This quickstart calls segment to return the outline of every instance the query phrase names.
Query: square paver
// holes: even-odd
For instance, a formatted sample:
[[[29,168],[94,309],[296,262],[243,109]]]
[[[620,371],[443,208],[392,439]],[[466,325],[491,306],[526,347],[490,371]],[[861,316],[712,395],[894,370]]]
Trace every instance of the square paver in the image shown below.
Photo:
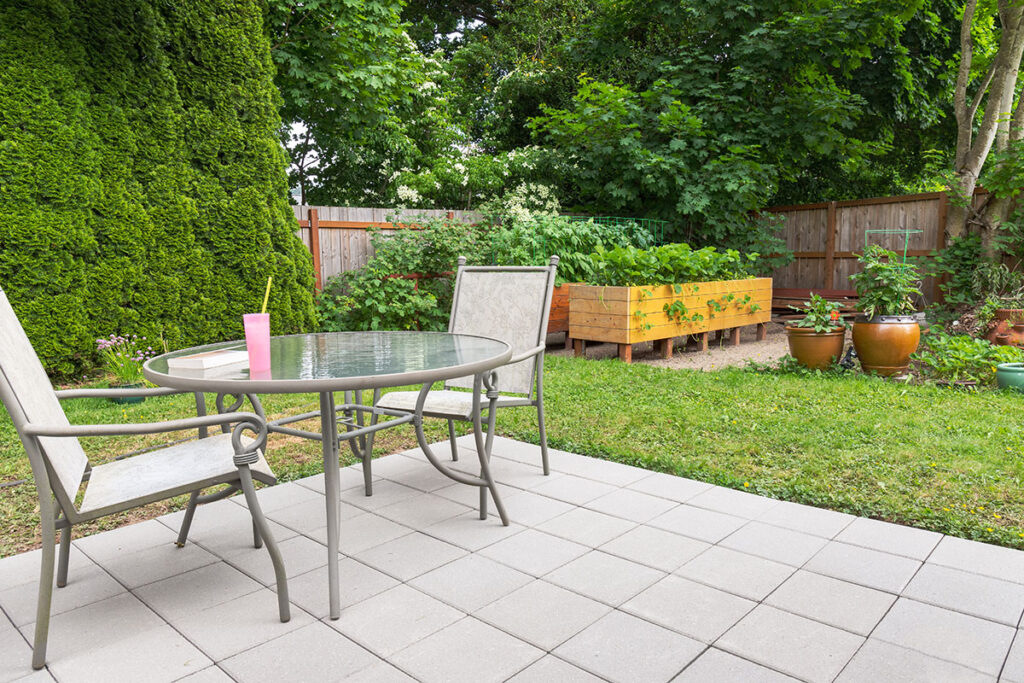
[[[702,651],[704,646],[695,640],[619,611],[613,611],[556,649],[553,654],[609,681],[667,681],[679,672]]]
[[[361,464],[356,464],[339,468],[340,491],[344,491],[356,487],[362,487],[364,482]],[[323,473],[297,480],[296,483],[322,495],[325,495],[325,485]],[[380,479],[374,471],[371,478],[374,483]]]
[[[1019,629],[1004,664],[1000,679],[1009,683],[1024,683],[1024,637]]]
[[[1024,610],[1024,586],[1018,584],[931,564],[924,564],[902,594],[909,598],[1016,627]]]
[[[568,563],[546,575],[545,579],[555,584],[613,606],[617,606],[639,593],[665,576],[665,573],[600,551],[593,551]]]
[[[339,534],[339,551],[345,554],[353,555],[386,542],[411,533],[410,528],[374,514],[366,513],[341,522]],[[325,545],[327,541],[327,535],[326,526],[308,534],[315,540]]]
[[[292,606],[290,622],[280,622],[277,596],[269,589],[263,589],[201,611],[191,612],[171,621],[171,625],[212,659],[218,662],[239,653],[312,623],[312,617],[298,607]]]
[[[915,560],[833,541],[828,543],[821,551],[806,564],[804,568],[819,573],[872,588],[894,593],[899,593],[907,584],[918,569],[921,563]]]
[[[598,481],[618,487],[625,486],[648,476],[648,472],[642,469],[607,460],[575,454],[563,453],[551,467],[556,471]]]
[[[695,496],[712,488],[714,485],[664,473],[655,473],[629,484],[627,488],[678,502],[686,502]]]
[[[624,604],[621,609],[647,620],[674,630],[706,643],[712,643],[756,606],[755,602],[676,576],[667,576]]]
[[[837,535],[836,540],[914,559],[925,560],[943,536],[939,533],[867,518],[857,518],[841,532]]]
[[[147,520],[102,533],[75,539],[72,544],[95,562],[100,563],[161,545],[172,545],[178,534],[157,520]],[[212,504],[224,507],[233,505],[228,501]],[[197,521],[203,510],[197,510],[196,515]],[[36,569],[38,577],[38,563]]]
[[[741,681],[745,683],[796,683],[796,679],[715,648],[710,648],[684,670],[672,683],[732,683]]]
[[[473,617],[467,617],[395,654],[390,661],[424,683],[486,683],[503,681],[540,658],[544,652]]]
[[[896,599],[894,595],[812,572],[799,570],[765,599],[765,603],[793,613],[862,635],[867,636],[883,617]]]
[[[164,623],[151,629],[139,632],[99,647],[89,647],[70,657],[48,656],[49,670],[62,681],[86,682],[125,681],[170,682],[200,671],[212,665],[212,661],[171,627]]]
[[[125,588],[100,567],[94,564],[83,556],[79,555],[81,561],[69,563],[68,584],[62,588],[54,586],[52,596],[50,614],[54,615],[69,611],[125,592]],[[34,580],[23,584],[6,587],[0,593],[0,606],[16,627],[35,622],[38,596],[38,570]]]
[[[528,527],[538,525],[572,510],[574,505],[529,491],[510,490],[507,495],[503,492],[503,499],[511,521]]]
[[[342,635],[320,622],[314,622],[222,661],[221,665],[233,678],[241,683],[268,681],[291,681],[298,682],[330,679],[340,680],[379,662],[377,658]]]
[[[848,514],[785,501],[781,501],[778,505],[774,506],[757,519],[762,522],[826,538],[833,538],[853,521],[856,517]]]
[[[837,683],[875,683],[883,677],[887,681],[906,683],[932,683],[940,681],[955,681],[959,683],[989,683],[994,679],[974,670],[915,651],[871,638],[861,648],[849,663],[837,680]]]
[[[322,499],[322,495],[305,487],[301,486],[295,482],[289,482],[263,488],[259,491],[258,498],[260,509],[266,514],[278,509],[295,505],[306,501]],[[247,506],[244,495],[236,495],[229,500],[243,507]],[[196,512],[197,518],[202,512],[202,505]]]
[[[400,584],[397,580],[362,563],[350,558],[343,558],[338,561],[339,574],[340,602],[341,610]],[[317,618],[327,617],[329,609],[328,569],[326,565],[291,579],[288,583],[290,601]]]
[[[442,497],[430,494],[422,493],[420,495],[386,506],[376,509],[375,514],[413,528],[419,528],[469,512],[470,508]]]
[[[676,574],[751,600],[762,600],[794,572],[792,567],[754,556],[721,547],[715,546],[684,565],[676,571]]]
[[[328,563],[327,547],[304,536],[297,536],[277,543],[283,557],[286,575],[289,578],[302,574]],[[276,583],[276,577],[270,555],[265,548],[234,556],[226,562],[268,587]]]
[[[672,572],[710,547],[707,543],[648,526],[641,525],[600,546],[600,550],[667,572]]]
[[[165,619],[171,620],[191,612],[200,611],[261,589],[262,585],[233,567],[221,562],[184,573],[136,589],[133,593]]]
[[[525,489],[533,489],[551,480],[552,476],[559,477],[557,473],[553,475],[544,475],[539,458],[535,464],[527,464],[509,460],[495,459],[491,461],[491,470],[492,474],[499,485],[499,489],[503,492],[510,488]],[[479,464],[474,464],[470,470],[474,474],[479,473]],[[468,460],[465,462],[469,465],[472,461]],[[478,459],[474,456],[473,461]]]
[[[722,513],[683,504],[648,522],[650,526],[711,543],[717,543],[747,523],[745,519]]]
[[[125,587],[135,588],[221,561],[219,557],[194,543],[188,543],[181,548],[169,541],[158,546],[143,549],[117,557],[106,558],[101,561],[103,567]],[[74,577],[69,576],[69,586]]]
[[[400,580],[406,581],[450,562],[466,554],[465,550],[418,532],[414,532],[354,555],[356,559]]]
[[[473,554],[465,556],[416,578],[409,582],[414,587],[466,612],[473,612],[531,582],[533,578],[529,575],[478,554]]]
[[[400,502],[407,499],[423,495],[423,491],[387,480],[382,479],[372,483],[372,496],[366,496],[363,486],[358,486],[341,491],[340,497],[342,501],[359,508],[370,511]]]
[[[798,567],[803,565],[823,547],[827,541],[820,537],[754,521],[739,529],[721,542],[722,546]]]
[[[600,603],[538,579],[475,612],[475,616],[502,630],[545,650],[551,650],[605,615],[610,609]]]
[[[217,666],[212,666],[180,679],[181,683],[232,683],[234,679]]]
[[[755,519],[765,514],[773,507],[779,504],[778,500],[763,497],[754,494],[723,487],[717,486],[695,496],[686,502],[690,505],[713,510],[748,519]]]
[[[928,559],[928,562],[1018,583],[1024,583],[1024,553],[1017,550],[949,536],[944,536]]]
[[[268,518],[284,526],[301,533],[307,533],[326,525],[326,498],[320,498],[284,508],[279,509],[268,514]],[[339,518],[342,522],[364,513],[361,509],[344,502],[338,502]]]
[[[464,618],[464,613],[415,589],[403,584],[385,591],[343,610],[338,620],[328,622],[330,626],[380,656],[385,658],[402,649]]]
[[[7,682],[21,679],[32,675],[31,661],[32,651],[26,638],[0,613],[0,681]],[[43,673],[48,676],[44,669]]]
[[[458,516],[446,519],[426,527],[420,527],[423,533],[460,547],[470,551],[476,551],[522,531],[524,527],[513,522],[508,526],[503,526],[497,514],[490,514],[486,520],[480,520],[478,511],[470,511]]]
[[[634,522],[584,508],[576,508],[560,516],[552,519],[537,526],[538,530],[588,546],[592,548],[603,544],[623,534],[636,526]]]
[[[673,501],[624,488],[610,493],[587,503],[587,508],[640,523],[646,522],[659,515],[663,514],[678,505]]]
[[[442,474],[428,462],[424,456],[417,458],[398,456],[389,456],[375,460],[372,467],[373,473],[381,477],[422,491],[429,492],[451,485],[452,480]]]
[[[541,576],[585,554],[589,549],[585,546],[532,529],[528,529],[520,533],[483,549],[480,554],[534,576]]]
[[[618,487],[589,479],[568,475],[557,476],[553,474],[548,481],[543,482],[531,490],[535,493],[576,505],[583,505],[590,501],[614,491]]]
[[[165,624],[158,615],[129,593],[123,593],[113,597],[53,616],[50,621],[47,654],[47,662],[66,659],[132,638],[142,632],[161,627]],[[34,637],[34,622],[20,628],[21,632],[30,643]]]
[[[509,679],[508,683],[551,683],[555,681],[559,683],[602,683],[600,679],[556,657],[548,655]]]
[[[717,647],[807,681],[820,682],[833,681],[864,641],[863,637],[761,604],[716,642]]]
[[[872,637],[966,666],[993,676],[998,675],[1015,634],[1013,628],[901,597],[875,630]]]

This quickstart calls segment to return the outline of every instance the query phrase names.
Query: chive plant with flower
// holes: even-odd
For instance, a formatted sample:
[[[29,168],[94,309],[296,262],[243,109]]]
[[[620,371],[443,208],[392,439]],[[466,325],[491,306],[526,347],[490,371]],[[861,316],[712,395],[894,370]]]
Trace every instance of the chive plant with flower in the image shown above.
[[[125,336],[112,334],[108,337],[96,339],[97,349],[102,360],[105,371],[114,378],[116,384],[127,385],[143,383],[142,365],[148,359],[157,354],[149,344],[146,337],[135,335]]]

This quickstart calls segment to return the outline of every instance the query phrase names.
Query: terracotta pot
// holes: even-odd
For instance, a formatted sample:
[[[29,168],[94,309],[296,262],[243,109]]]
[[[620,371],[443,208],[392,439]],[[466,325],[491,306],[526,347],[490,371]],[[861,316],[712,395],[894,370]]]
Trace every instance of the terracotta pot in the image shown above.
[[[1018,330],[1015,323],[1024,319],[1024,309],[995,309],[989,330],[986,335],[986,339],[993,343],[1024,345],[1024,328]],[[1008,335],[1007,340],[1002,342],[998,340],[999,335]]]
[[[863,369],[867,372],[873,372],[883,376],[889,376],[904,373],[908,370],[910,356],[918,347],[920,339],[920,328],[914,316],[877,316],[869,320],[861,319],[854,322],[852,333],[852,340]]]
[[[835,327],[831,332],[817,333],[814,329],[787,325],[786,330],[791,355],[802,365],[811,369],[826,369],[841,358],[845,339],[845,327]]]

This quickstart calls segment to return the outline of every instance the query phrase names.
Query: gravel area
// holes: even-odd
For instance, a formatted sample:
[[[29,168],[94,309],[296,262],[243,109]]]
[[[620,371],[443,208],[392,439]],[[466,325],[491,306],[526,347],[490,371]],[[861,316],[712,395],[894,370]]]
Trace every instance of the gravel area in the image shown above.
[[[710,334],[709,347],[705,352],[697,351],[694,345],[685,348],[680,338],[676,338],[672,359],[663,359],[654,354],[652,342],[633,345],[633,363],[640,362],[659,367],[711,370],[729,366],[744,366],[749,359],[764,363],[774,361],[789,353],[783,325],[769,322],[765,341],[756,342],[756,326],[741,327],[741,343],[737,346],[727,345],[725,338],[720,342],[714,342],[714,333]],[[616,344],[588,344],[586,357],[595,359],[617,357]],[[570,356],[573,352],[564,348],[563,334],[549,336],[548,354]]]

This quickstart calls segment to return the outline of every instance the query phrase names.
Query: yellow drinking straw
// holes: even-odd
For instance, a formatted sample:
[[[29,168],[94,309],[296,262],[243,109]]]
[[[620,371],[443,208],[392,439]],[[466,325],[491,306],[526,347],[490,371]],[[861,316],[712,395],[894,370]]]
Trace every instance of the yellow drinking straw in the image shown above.
[[[272,280],[272,276],[269,276],[266,288],[265,295],[261,311],[261,314],[265,314],[267,308],[271,286]]]

